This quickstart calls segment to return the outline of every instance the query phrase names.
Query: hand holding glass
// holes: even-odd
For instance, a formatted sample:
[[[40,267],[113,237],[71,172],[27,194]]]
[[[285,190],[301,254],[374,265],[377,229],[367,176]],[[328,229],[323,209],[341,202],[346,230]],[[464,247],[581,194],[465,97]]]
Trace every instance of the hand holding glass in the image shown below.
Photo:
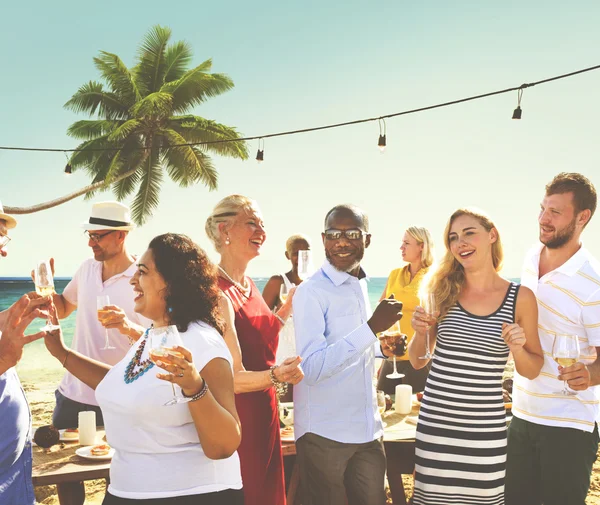
[[[54,285],[53,274],[49,260],[42,260],[36,266],[35,275],[34,282],[35,280],[36,293],[42,296],[47,296],[51,295],[55,292]],[[46,325],[40,329],[43,331],[50,332],[59,329],[61,326],[53,324],[50,316],[49,315]]]
[[[100,322],[105,318],[108,311],[104,310],[106,306],[110,305],[110,300],[108,295],[98,295],[97,298],[97,308],[98,318]],[[108,329],[105,328],[105,344],[102,350],[112,350],[116,348],[110,344]]]
[[[149,351],[150,359],[155,363],[170,355],[179,358],[184,358],[183,354],[172,349],[177,346],[183,347],[183,343],[175,324],[170,326],[158,328],[153,328],[149,329],[148,342],[150,345]],[[166,406],[174,405],[180,403],[186,403],[192,399],[176,395],[174,384],[171,382],[173,394],[173,398],[164,404]]]
[[[399,379],[406,376],[397,371],[396,354],[403,355],[403,345],[404,336],[401,331],[399,320],[388,329],[380,334],[379,337],[381,344],[393,352],[393,373],[385,375],[387,378],[394,379]]]
[[[284,281],[281,285],[280,290],[279,297],[282,304],[285,304],[289,295],[290,290],[294,287],[293,283],[289,288],[288,286]]]
[[[436,317],[437,307],[435,297],[432,292],[427,294],[422,302],[423,308],[428,317],[433,321]],[[426,333],[426,353],[418,359],[430,359],[434,357],[430,350],[430,332],[431,326],[428,326]]]
[[[580,352],[579,339],[577,335],[563,334],[557,333],[553,344],[552,355],[553,359],[562,367],[567,367],[576,363],[580,357]],[[577,393],[568,389],[567,382],[565,379],[563,390],[555,393],[558,394],[568,396],[576,395]]]

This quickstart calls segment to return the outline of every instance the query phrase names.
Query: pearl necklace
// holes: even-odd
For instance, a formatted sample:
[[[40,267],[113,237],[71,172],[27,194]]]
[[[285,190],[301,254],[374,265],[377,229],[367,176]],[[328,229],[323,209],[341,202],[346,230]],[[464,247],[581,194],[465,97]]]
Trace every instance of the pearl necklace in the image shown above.
[[[231,282],[244,296],[248,297],[248,295],[250,290],[250,286],[247,282],[247,286],[244,286],[241,284],[232,279],[232,278],[219,264],[218,266],[219,270],[227,280]]]

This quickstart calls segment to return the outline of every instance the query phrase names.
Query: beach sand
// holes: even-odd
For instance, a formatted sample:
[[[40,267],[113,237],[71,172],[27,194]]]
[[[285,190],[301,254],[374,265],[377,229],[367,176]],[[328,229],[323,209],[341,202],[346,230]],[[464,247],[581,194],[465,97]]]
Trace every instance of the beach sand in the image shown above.
[[[19,373],[31,407],[34,426],[50,424],[54,405],[54,392],[63,372],[59,365],[38,373],[32,369],[20,369]],[[100,505],[104,496],[106,485],[104,480],[86,481],[86,504],[95,505]],[[595,464],[586,505],[600,505],[600,450],[599,457]],[[40,504],[49,505],[59,505],[55,486],[37,486],[35,490],[36,499]],[[412,488],[413,484],[411,476],[404,476],[403,481],[408,496],[412,496]],[[512,371],[511,363],[508,365],[506,376],[510,376]],[[388,499],[389,504],[393,503]]]

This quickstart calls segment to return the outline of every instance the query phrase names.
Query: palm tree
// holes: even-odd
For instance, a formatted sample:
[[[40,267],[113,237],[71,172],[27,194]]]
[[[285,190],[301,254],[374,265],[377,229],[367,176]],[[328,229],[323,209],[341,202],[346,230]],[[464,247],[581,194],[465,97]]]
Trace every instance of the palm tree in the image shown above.
[[[135,66],[129,69],[117,55],[103,51],[93,60],[105,83],[91,81],[83,85],[64,106],[74,112],[86,112],[95,119],[77,121],[69,127],[67,134],[82,141],[69,159],[72,171],[84,168],[92,178],[92,184],[76,192],[56,200],[35,206],[36,210],[52,207],[83,194],[89,199],[98,190],[102,191],[112,188],[117,200],[123,200],[137,190],[132,206],[132,217],[140,226],[150,217],[159,200],[159,194],[165,171],[171,179],[184,188],[201,182],[211,190],[217,189],[217,174],[208,153],[243,159],[248,157],[247,148],[236,129],[189,113],[191,108],[231,89],[234,83],[224,74],[210,73],[212,63],[210,59],[191,69],[187,69],[192,58],[191,46],[182,41],[169,45],[171,29],[155,25],[146,35],[137,53]],[[25,209],[9,208],[12,212],[25,213]]]

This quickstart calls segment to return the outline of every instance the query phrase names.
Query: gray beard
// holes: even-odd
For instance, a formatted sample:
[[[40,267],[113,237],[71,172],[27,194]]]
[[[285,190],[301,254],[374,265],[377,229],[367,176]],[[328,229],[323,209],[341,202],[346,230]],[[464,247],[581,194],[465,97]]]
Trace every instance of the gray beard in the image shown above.
[[[350,266],[345,269],[341,269],[336,266],[333,262],[331,257],[329,253],[326,251],[326,257],[330,264],[338,271],[347,273],[351,272],[360,266],[361,261],[364,256],[364,254],[359,258]]]

